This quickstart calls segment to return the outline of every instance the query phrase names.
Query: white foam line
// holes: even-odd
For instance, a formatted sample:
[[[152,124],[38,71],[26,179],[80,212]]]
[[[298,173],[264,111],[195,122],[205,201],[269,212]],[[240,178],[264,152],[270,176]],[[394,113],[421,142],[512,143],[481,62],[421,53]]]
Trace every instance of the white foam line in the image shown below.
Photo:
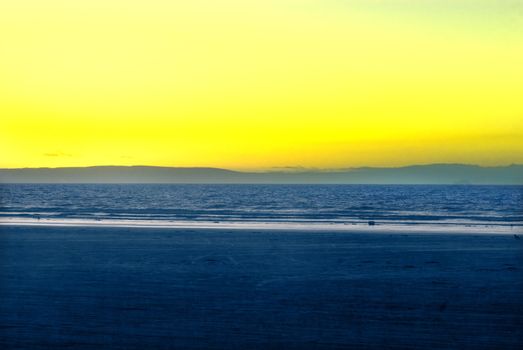
[[[313,231],[341,231],[392,232],[418,232],[480,234],[510,234],[523,233],[521,227],[490,225],[470,225],[406,224],[378,224],[371,226],[366,224],[340,223],[300,223],[278,222],[214,222],[192,221],[136,220],[99,220],[77,219],[48,219],[20,218],[1,218],[0,226],[53,226],[76,227],[110,227],[133,228],[159,228],[182,229],[224,229],[247,230],[290,230]]]

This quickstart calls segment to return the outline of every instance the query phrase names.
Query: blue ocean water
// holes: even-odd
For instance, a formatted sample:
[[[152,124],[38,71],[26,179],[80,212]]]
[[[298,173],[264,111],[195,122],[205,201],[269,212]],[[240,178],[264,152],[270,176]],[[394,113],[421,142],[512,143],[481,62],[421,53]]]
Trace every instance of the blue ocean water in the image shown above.
[[[220,185],[132,184],[1,184],[0,189],[0,220],[16,218],[115,220],[145,220],[216,222],[278,222],[365,223],[372,220],[379,224],[424,224],[465,225],[476,224],[514,226],[523,226],[523,186],[409,185]]]

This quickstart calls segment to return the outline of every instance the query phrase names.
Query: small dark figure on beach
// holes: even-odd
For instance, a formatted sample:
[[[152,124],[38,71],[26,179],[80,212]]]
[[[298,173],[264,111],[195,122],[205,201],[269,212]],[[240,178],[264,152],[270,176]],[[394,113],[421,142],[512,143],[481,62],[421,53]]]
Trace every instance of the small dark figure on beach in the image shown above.
[[[375,221],[371,221],[373,220],[369,221],[368,222],[369,227],[370,226],[374,226],[375,225]]]

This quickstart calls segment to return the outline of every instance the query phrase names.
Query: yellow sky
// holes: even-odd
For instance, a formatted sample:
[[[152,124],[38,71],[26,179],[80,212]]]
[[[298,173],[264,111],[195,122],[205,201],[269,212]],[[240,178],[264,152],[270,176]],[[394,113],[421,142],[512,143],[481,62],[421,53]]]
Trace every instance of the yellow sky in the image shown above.
[[[515,0],[317,0],[185,0],[21,0],[0,2],[0,167],[20,167],[110,165],[214,166],[236,169],[264,169],[287,166],[330,168],[357,166],[393,166],[417,163],[453,162],[489,165],[523,163],[523,3]]]

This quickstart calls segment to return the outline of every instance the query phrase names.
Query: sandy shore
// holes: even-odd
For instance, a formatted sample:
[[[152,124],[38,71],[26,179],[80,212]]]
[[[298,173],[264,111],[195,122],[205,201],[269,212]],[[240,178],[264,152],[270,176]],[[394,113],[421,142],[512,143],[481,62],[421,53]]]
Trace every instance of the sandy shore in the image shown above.
[[[523,239],[515,239],[514,235],[484,234],[391,233],[257,230],[18,226],[0,226],[0,349],[343,349],[347,348],[402,349],[454,348],[459,349],[520,349],[523,343]]]

